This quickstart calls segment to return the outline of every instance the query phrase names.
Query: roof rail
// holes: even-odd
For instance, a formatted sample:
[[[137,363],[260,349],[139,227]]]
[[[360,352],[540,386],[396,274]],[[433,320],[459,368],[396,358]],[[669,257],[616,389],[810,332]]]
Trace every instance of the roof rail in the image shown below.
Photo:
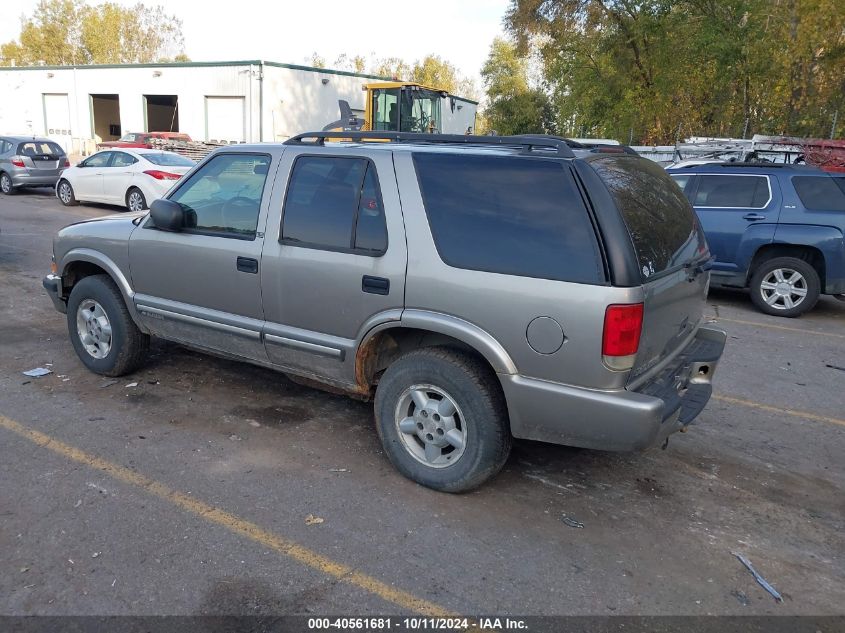
[[[575,140],[553,135],[542,135],[529,134],[521,136],[536,138],[556,139],[564,142],[571,148],[576,149],[587,150],[593,153],[624,153],[639,156],[638,152],[628,145],[618,144],[604,143],[600,141],[591,142],[590,140]]]
[[[297,135],[285,141],[285,145],[296,145],[309,144],[324,145],[327,139],[346,140],[365,142],[369,141],[380,142],[439,144],[487,145],[519,147],[528,152],[536,148],[555,149],[559,157],[574,158],[572,147],[579,147],[579,144],[560,137],[533,135],[503,136],[490,136],[435,134],[381,131],[343,131],[341,132],[310,132]]]

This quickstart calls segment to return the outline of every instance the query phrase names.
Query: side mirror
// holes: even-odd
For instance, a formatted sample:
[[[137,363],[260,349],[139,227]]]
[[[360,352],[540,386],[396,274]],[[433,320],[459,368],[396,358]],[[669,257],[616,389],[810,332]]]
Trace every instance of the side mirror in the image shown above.
[[[158,199],[153,202],[150,207],[150,216],[153,223],[156,228],[167,231],[176,232],[181,231],[185,224],[184,212],[181,206],[177,203],[167,199]]]

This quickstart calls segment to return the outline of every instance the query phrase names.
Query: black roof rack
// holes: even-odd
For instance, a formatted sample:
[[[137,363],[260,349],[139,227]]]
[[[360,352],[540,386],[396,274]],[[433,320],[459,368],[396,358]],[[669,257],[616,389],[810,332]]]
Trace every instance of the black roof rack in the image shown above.
[[[578,143],[559,137],[536,135],[498,136],[456,135],[379,131],[340,131],[338,132],[310,132],[296,135],[283,143],[287,145],[296,145],[309,144],[324,145],[327,139],[346,140],[365,142],[369,141],[382,142],[387,141],[399,143],[444,144],[456,144],[518,147],[529,152],[536,148],[556,150],[559,157],[574,158],[572,147],[579,147]]]
[[[624,153],[639,156],[636,150],[627,145],[596,142],[587,142],[577,141],[559,136],[526,134],[522,136],[541,138],[556,139],[565,142],[570,148],[577,149],[588,150],[593,153]]]

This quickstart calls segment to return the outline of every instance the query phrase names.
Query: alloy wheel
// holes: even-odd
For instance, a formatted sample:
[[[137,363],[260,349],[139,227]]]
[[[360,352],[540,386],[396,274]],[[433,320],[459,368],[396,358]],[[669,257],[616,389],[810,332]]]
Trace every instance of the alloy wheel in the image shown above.
[[[78,335],[85,350],[94,358],[101,359],[107,357],[112,345],[112,328],[108,317],[100,304],[92,299],[85,299],[79,304],[76,317]]]
[[[467,432],[466,421],[455,401],[446,391],[433,385],[413,385],[404,391],[400,397],[395,412],[395,421],[403,447],[418,461],[427,466],[435,468],[444,468],[457,462],[464,453],[467,440]]]
[[[790,310],[800,305],[807,296],[808,288],[807,280],[800,272],[787,268],[776,268],[767,274],[760,284],[759,290],[764,301],[773,308],[779,310]]]

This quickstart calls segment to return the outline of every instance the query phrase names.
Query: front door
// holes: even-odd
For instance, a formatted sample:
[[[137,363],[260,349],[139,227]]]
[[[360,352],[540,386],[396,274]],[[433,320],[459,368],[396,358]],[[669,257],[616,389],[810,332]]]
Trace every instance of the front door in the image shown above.
[[[780,211],[780,193],[775,182],[769,176],[749,174],[700,174],[692,185],[686,188],[706,235],[711,252],[715,259],[713,267],[714,274],[734,274],[742,271],[748,257],[762,245],[772,242]]]
[[[267,360],[261,336],[264,319],[261,299],[260,262],[267,205],[263,193],[273,160],[269,153],[221,153],[211,158],[167,197],[182,207],[187,225],[181,232],[170,232],[157,229],[148,217],[131,236],[129,247],[130,268],[138,311],[146,326],[155,334],[164,338],[248,359]]]
[[[271,206],[282,209],[283,221],[268,224],[262,263],[261,279],[266,320],[265,341],[270,361],[299,373],[316,375],[347,385],[354,385],[356,343],[373,323],[398,319],[404,304],[404,289],[407,254],[403,220],[391,154],[385,151],[361,150],[361,155],[334,156],[329,148],[312,148],[306,154],[289,149],[279,169],[279,180],[291,173],[286,191],[278,187]]]
[[[72,185],[77,199],[85,201],[98,201],[102,200],[103,192],[103,175],[111,159],[113,152],[109,151],[104,151],[95,154],[80,163],[79,168],[74,175]]]

